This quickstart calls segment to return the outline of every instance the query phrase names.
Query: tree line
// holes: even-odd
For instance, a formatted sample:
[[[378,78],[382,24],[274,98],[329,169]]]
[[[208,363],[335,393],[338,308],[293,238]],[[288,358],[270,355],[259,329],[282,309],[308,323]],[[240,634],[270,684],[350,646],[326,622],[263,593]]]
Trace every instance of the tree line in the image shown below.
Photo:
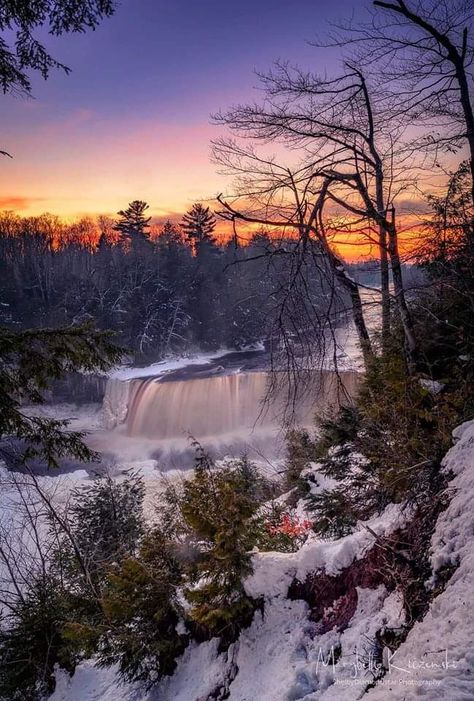
[[[216,220],[209,208],[197,202],[177,225],[168,220],[159,229],[151,224],[147,203],[136,200],[118,213],[117,220],[100,216],[97,221],[87,219],[68,225],[49,215],[24,219],[7,212],[0,216],[0,316],[2,323],[13,329],[68,326],[94,322],[98,329],[115,331],[117,342],[138,362],[160,359],[167,354],[184,352],[190,349],[241,348],[269,338],[281,310],[280,301],[287,288],[290,274],[287,257],[276,254],[284,245],[289,251],[296,242],[275,240],[263,231],[253,234],[247,245],[235,247],[235,241],[220,243],[215,235]],[[329,285],[318,277],[307,286],[312,304],[335,319],[343,304],[328,301]]]

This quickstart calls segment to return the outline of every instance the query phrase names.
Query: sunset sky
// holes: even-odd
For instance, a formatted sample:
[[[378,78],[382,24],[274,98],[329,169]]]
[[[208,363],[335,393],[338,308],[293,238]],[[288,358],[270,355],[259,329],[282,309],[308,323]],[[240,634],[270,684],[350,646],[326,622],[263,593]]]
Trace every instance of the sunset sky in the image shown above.
[[[317,71],[335,67],[336,53],[316,49],[306,43],[327,30],[327,22],[351,14],[360,3],[353,0],[241,0],[237,3],[226,3],[221,0],[122,0],[115,16],[103,22],[96,32],[46,40],[53,54],[73,70],[69,77],[56,71],[46,83],[36,76],[33,81],[34,100],[2,96],[1,146],[15,157],[0,160],[0,209],[11,209],[26,215],[49,211],[70,218],[83,214],[114,213],[136,197],[150,202],[153,216],[180,216],[195,200],[209,198],[230,186],[209,161],[209,139],[218,135],[218,129],[210,124],[209,115],[238,101],[259,97],[252,88],[258,83],[253,71],[267,69],[276,58],[287,59]]]

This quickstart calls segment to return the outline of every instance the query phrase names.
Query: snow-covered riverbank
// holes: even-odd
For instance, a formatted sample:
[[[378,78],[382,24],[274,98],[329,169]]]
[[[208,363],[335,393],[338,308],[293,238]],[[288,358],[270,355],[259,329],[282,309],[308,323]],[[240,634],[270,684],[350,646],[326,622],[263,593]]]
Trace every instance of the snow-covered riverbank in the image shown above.
[[[58,686],[50,701],[207,701],[224,697],[233,701],[355,701],[372,682],[374,670],[370,663],[370,648],[376,631],[385,626],[394,628],[403,623],[401,600],[396,590],[390,593],[383,586],[358,588],[355,612],[343,630],[334,628],[322,633],[317,621],[310,621],[308,603],[287,598],[289,585],[294,578],[303,579],[314,568],[335,576],[373,546],[372,532],[380,535],[392,532],[410,518],[410,513],[391,505],[383,515],[361,525],[354,534],[334,542],[311,540],[298,553],[254,555],[255,572],[247,582],[248,592],[265,596],[264,614],[256,613],[252,624],[226,652],[219,654],[217,640],[190,645],[179,660],[176,672],[149,692],[119,683],[113,669],[99,670],[90,660],[81,664],[71,679],[63,672],[58,672]],[[418,699],[460,701],[474,698],[474,615],[470,601],[474,585],[474,517],[471,506],[474,499],[474,422],[468,422],[454,431],[456,443],[446,456],[443,468],[454,475],[449,485],[451,501],[438,520],[431,542],[432,581],[425,584],[432,586],[440,569],[446,565],[458,566],[445,588],[433,601],[424,619],[414,625],[404,642],[394,654],[387,650],[384,657],[389,669],[363,698],[388,701],[408,701]],[[224,695],[216,696],[220,688]]]

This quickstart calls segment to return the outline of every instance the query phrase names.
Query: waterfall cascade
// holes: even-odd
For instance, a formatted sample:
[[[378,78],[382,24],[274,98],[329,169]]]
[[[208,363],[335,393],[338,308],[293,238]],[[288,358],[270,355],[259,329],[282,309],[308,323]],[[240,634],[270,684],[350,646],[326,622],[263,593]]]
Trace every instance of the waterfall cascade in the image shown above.
[[[249,433],[255,431],[270,431],[279,429],[287,398],[287,388],[284,382],[272,395],[270,401],[263,403],[268,388],[269,374],[265,372],[244,372],[233,374],[180,380],[144,379],[121,382],[113,379],[104,399],[104,414],[109,417],[109,427],[125,422],[125,430],[128,436],[159,440],[181,438],[191,434],[195,439],[238,433]],[[339,402],[342,390],[353,396],[357,386],[357,372],[344,372],[337,376],[331,372],[324,372],[318,375],[313,387],[295,400],[295,421],[300,425],[311,425],[315,413]]]
[[[132,391],[132,383],[129,381],[124,381],[113,378],[109,378],[106,387],[102,407],[102,422],[105,428],[110,430],[125,422],[127,416],[129,403]]]

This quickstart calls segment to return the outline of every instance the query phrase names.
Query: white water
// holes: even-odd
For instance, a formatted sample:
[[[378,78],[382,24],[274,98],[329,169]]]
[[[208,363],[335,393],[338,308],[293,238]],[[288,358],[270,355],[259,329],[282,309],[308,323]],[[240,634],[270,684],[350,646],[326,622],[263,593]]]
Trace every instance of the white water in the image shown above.
[[[135,464],[150,460],[155,461],[159,470],[187,470],[194,464],[195,453],[191,439],[196,439],[214,458],[238,457],[244,454],[275,471],[275,461],[284,457],[286,451],[285,426],[282,431],[282,419],[287,403],[287,385],[281,380],[279,390],[272,393],[270,401],[264,402],[267,392],[268,372],[248,372],[206,377],[192,377],[184,379],[143,378],[121,381],[116,378],[109,380],[102,412],[102,424],[106,430],[95,431],[88,436],[88,444],[117,465]],[[314,416],[339,403],[343,397],[354,396],[360,375],[351,371],[340,373],[340,382],[334,372],[325,371],[308,378],[300,396],[296,398],[293,425],[314,429]]]
[[[172,381],[164,381],[156,378],[120,383],[114,380],[104,399],[108,415],[117,419],[125,416],[124,401],[128,402],[124,432],[130,437],[164,441],[191,436],[198,439],[234,434],[251,434],[278,430],[281,426],[282,417],[287,403],[287,387],[283,381],[268,401],[264,401],[268,391],[269,374],[265,372],[246,372],[234,374]],[[339,380],[334,373],[325,372],[317,376],[311,391],[303,392],[295,399],[294,423],[303,426],[312,425],[315,413],[323,411],[331,405],[338,403],[344,391],[351,395],[356,390],[357,374],[350,372],[342,373]],[[127,385],[120,389],[117,384]]]

